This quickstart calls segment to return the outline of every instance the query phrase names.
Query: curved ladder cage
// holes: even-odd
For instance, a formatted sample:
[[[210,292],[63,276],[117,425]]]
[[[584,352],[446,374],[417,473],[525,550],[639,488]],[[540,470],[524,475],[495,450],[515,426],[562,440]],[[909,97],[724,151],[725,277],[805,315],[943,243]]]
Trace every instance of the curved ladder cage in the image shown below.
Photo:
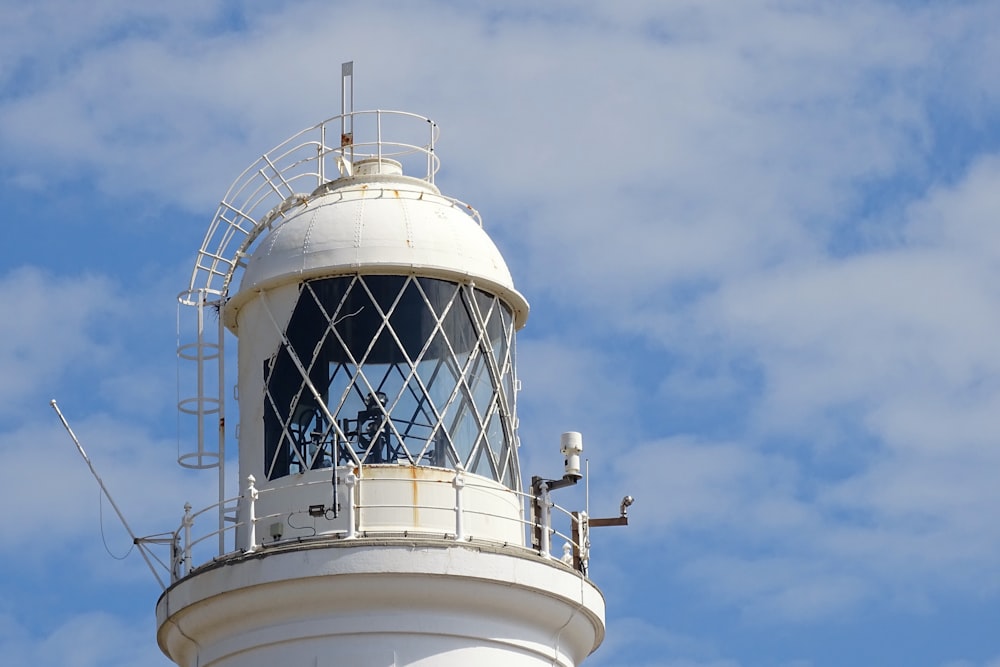
[[[177,297],[182,304],[196,306],[201,293],[223,301],[256,240],[263,234],[279,226],[289,211],[306,202],[319,187],[342,176],[349,175],[352,164],[362,160],[392,160],[402,163],[404,172],[433,184],[441,163],[434,152],[439,133],[439,127],[428,118],[407,112],[372,110],[338,115],[300,132],[264,154],[235,180],[222,200],[210,224],[195,263],[188,289]],[[386,136],[412,136],[423,135],[425,142],[388,140]]]

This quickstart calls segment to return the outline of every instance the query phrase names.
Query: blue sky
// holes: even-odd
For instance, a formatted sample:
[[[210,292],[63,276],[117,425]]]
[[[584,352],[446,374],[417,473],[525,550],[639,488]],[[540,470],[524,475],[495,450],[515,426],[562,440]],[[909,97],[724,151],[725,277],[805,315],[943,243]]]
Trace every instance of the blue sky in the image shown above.
[[[592,513],[612,515],[625,492],[636,496],[631,527],[595,533],[592,575],[608,599],[608,637],[589,667],[834,667],[842,665],[998,667],[1000,602],[1000,447],[1000,224],[1000,40],[1000,4],[989,2],[570,2],[377,2],[136,2],[46,0],[0,5],[0,195],[6,222],[0,266],[0,463],[6,530],[0,542],[0,653],[7,664],[125,667],[167,665],[155,645],[153,611],[158,588],[135,553],[119,562],[129,545],[47,403],[56,397],[139,534],[174,529],[186,502],[212,502],[214,478],[176,467],[175,305],[216,204],[241,169],[291,134],[340,111],[339,63],[354,60],[356,108],[404,109],[434,118],[441,126],[439,186],[480,210],[533,311],[518,340],[523,474],[558,474],[558,433],[581,430],[591,466]],[[576,490],[559,492],[561,505],[582,503]]]

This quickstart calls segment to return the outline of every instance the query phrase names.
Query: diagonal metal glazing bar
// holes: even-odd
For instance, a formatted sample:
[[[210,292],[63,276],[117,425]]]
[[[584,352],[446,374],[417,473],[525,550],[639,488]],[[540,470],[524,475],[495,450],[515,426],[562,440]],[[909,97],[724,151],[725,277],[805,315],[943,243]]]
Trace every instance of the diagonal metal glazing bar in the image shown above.
[[[443,416],[439,412],[431,398],[429,389],[436,384],[441,369],[446,367],[446,358],[437,358],[434,367],[426,381],[417,371],[417,365],[424,362],[424,354],[430,346],[439,328],[437,325],[415,361],[409,361],[410,371],[404,375],[400,370],[400,376],[403,380],[405,387],[417,402],[410,420],[412,424],[421,413],[427,415],[428,411],[424,406],[425,402],[430,411],[427,427],[431,429],[424,445],[415,459],[420,460],[425,456],[433,443],[433,439],[443,421]],[[459,460],[449,434],[445,431],[446,444],[451,451],[454,460]],[[419,395],[410,382],[411,378],[416,380],[417,386],[420,390]],[[409,434],[409,429],[403,435]]]
[[[327,322],[327,328],[314,347],[310,369],[318,359],[330,333],[334,333],[349,358],[354,362],[349,349],[337,333],[335,327],[338,323],[361,312],[360,309],[355,312],[336,317],[343,308],[354,286],[359,280],[360,276],[355,276],[341,297],[334,311],[334,316],[330,315],[309,282],[305,283],[305,288],[313,298],[317,307]],[[335,429],[338,436],[345,442],[350,442],[334,419],[329,419],[330,423],[321,435],[321,441],[326,441],[331,431]],[[356,379],[356,375],[354,375],[341,397],[335,412],[339,413],[345,402]],[[331,452],[331,459],[339,460],[339,452],[335,446]],[[356,461],[360,462],[352,447],[348,447]],[[329,413],[328,407],[325,412]],[[317,451],[316,456],[321,452]]]
[[[425,447],[425,451],[439,430],[445,435],[450,452],[456,461],[461,462],[462,458],[453,440],[454,428],[444,428],[445,418],[460,393],[462,379],[467,372],[475,356],[470,352],[470,357],[466,361],[465,367],[460,367],[459,359],[450,340],[444,330],[443,322],[450,312],[461,292],[461,286],[456,283],[454,292],[440,315],[436,314],[430,300],[419,281],[415,281],[416,286],[428,308],[435,314],[435,333],[441,333],[441,338],[448,350],[449,356],[442,356],[439,360],[439,364],[435,369],[435,376],[442,365],[449,365],[453,367],[451,371],[455,378],[455,385],[440,412],[435,408],[436,423]],[[433,334],[428,340],[428,345],[433,338]],[[429,396],[429,392],[424,388],[425,393]],[[422,382],[417,374],[418,382]],[[454,421],[453,426],[458,422]]]
[[[335,329],[335,325],[344,319],[357,315],[360,310],[354,313],[347,314],[335,319],[328,315],[321,300],[314,290],[311,284],[308,282],[304,284],[305,289],[313,299],[315,304],[326,320],[327,328],[314,347],[308,371],[311,370],[320,356],[330,332]],[[321,442],[325,442],[330,435],[331,431],[336,431],[337,437],[345,442],[349,442],[342,430],[333,418],[328,418],[329,424],[321,434]],[[356,276],[355,278],[341,297],[334,312],[339,314],[345,304],[353,286],[357,280]],[[334,462],[339,460],[338,446],[334,444],[331,449],[331,458]],[[311,467],[314,463],[316,458],[322,454],[318,447],[312,460],[308,462]],[[300,388],[299,393],[291,405],[296,405],[305,386],[304,383]],[[358,460],[352,448],[348,447],[351,451],[353,457]],[[327,406],[324,417],[330,412]],[[317,399],[317,403],[324,403],[321,399]],[[339,413],[340,405],[337,410]],[[291,412],[289,422],[291,421]]]
[[[294,444],[294,439],[288,430],[289,422],[285,422],[282,426],[282,436],[278,446],[266,472],[267,478],[269,479],[273,478],[275,469],[281,450],[281,444],[286,439],[291,443],[292,449],[301,457],[301,453]],[[265,397],[276,415],[280,415],[281,412],[269,391],[265,391]],[[288,407],[290,413],[292,412],[291,407],[295,404],[294,400],[291,400]]]
[[[410,387],[410,380],[415,379],[434,415],[434,424],[432,431],[420,453],[414,460],[419,460],[427,451],[432,440],[442,421],[442,415],[437,409],[430,397],[429,384],[425,384],[417,371],[417,365],[421,362],[433,343],[437,333],[440,333],[443,339],[447,339],[443,329],[443,322],[455,301],[458,292],[457,285],[456,290],[445,306],[442,313],[438,316],[415,276],[409,276],[401,288],[397,299],[397,303],[411,283],[415,285],[429,311],[434,317],[435,324],[432,331],[425,341],[415,360],[410,359],[403,344],[389,321],[396,304],[388,312],[383,314],[384,321],[388,326],[388,330],[409,366],[409,372],[405,378],[403,387],[397,394],[387,413],[391,413],[401,399],[407,387]],[[404,441],[393,424],[393,430],[400,438],[400,442]],[[449,437],[449,447],[454,450],[454,446]],[[376,303],[376,309],[381,310]],[[407,450],[412,459],[412,453]],[[456,456],[455,460],[459,460],[455,451]]]
[[[497,460],[497,465],[506,470],[513,460],[516,464],[517,453],[514,445],[515,435],[516,394],[513,390],[514,376],[513,354],[514,340],[513,319],[509,317],[503,318],[505,311],[501,308],[499,299],[494,296],[489,311],[483,317],[477,301],[476,312],[480,320],[487,322],[492,318],[499,317],[503,326],[501,333],[503,343],[500,347],[501,367],[496,366],[496,348],[490,339],[490,349],[489,362],[495,378],[496,385],[501,393],[501,426],[507,439],[501,458]],[[510,386],[502,380],[510,375]]]
[[[358,312],[346,314],[334,320],[327,316],[321,300],[312,287],[311,283],[305,282],[304,289],[312,298],[315,304],[326,320],[327,324],[323,335],[319,337],[313,350],[307,372],[311,372],[322,354],[323,349],[330,332],[340,321],[358,314]],[[339,313],[343,308],[351,289],[344,292],[334,312]],[[332,425],[325,428],[321,435],[320,442],[326,442],[332,430]],[[317,448],[308,464],[311,468],[315,464],[315,460],[322,455],[321,449]],[[332,459],[338,459],[339,455],[336,444],[332,446],[330,454]],[[304,386],[302,386],[292,405],[297,404]],[[290,413],[289,424],[291,419]]]
[[[479,353],[475,356],[478,364],[480,359],[489,369],[489,361],[493,358],[487,329],[481,319],[477,320],[472,309],[475,302],[474,285],[470,284],[464,287],[462,291],[463,301],[478,333],[475,349]],[[488,406],[486,414],[480,414],[479,409],[475,402],[473,387],[469,382],[470,377],[478,377],[479,373],[469,373],[467,368],[462,375],[461,382],[467,395],[467,399],[473,408],[471,413],[475,419],[480,432],[480,436],[475,443],[474,449],[479,446],[486,432],[486,423],[490,408]],[[497,387],[496,378],[491,378],[492,391],[490,405],[493,405],[497,392],[501,389]],[[470,354],[470,362],[474,356]]]
[[[350,383],[345,390],[337,407],[337,413],[343,407],[352,388],[356,390],[357,379],[361,379],[369,393],[375,393],[376,389],[372,385],[362,369],[363,365],[372,352],[382,331],[387,325],[385,318],[373,336],[360,361],[356,360],[351,352],[350,347],[333,325],[329,330],[336,337],[349,361],[354,365],[355,371]],[[360,283],[368,294],[371,301],[378,308],[377,303],[368,290],[361,276],[355,276],[351,286]],[[334,320],[320,303],[319,308],[328,321],[333,322]],[[373,436],[372,443],[364,452],[366,459],[377,440]],[[342,432],[337,425],[338,433]],[[325,406],[324,411],[329,412]]]
[[[404,426],[403,437],[415,448],[412,452],[416,460],[421,460],[431,452],[432,446],[436,444],[429,436],[433,431],[436,421],[426,394],[413,384],[407,383],[405,387],[414,404],[412,413],[406,418],[402,419]],[[405,374],[401,366],[399,370],[399,377],[405,382]]]
[[[472,394],[468,390],[467,377],[470,369],[475,362],[478,355],[478,345],[473,347],[463,367],[459,362],[459,356],[455,351],[451,341],[442,329],[440,329],[444,343],[450,355],[449,359],[454,365],[455,385],[441,413],[441,424],[444,424],[444,417],[450,410],[455,400],[462,392],[463,384],[466,388],[465,399],[462,404],[467,403]],[[449,302],[449,310],[454,304],[456,299],[461,293],[461,286],[456,285],[456,290]],[[421,292],[426,303],[431,303],[421,288]],[[452,429],[444,429],[451,440]],[[453,426],[459,422],[453,420]],[[459,461],[462,457],[457,457]]]
[[[305,384],[308,388],[324,416],[336,432],[337,436],[347,442],[347,438],[309,377],[307,372],[285,333],[277,323],[269,306],[265,292],[260,291],[261,302],[264,309],[279,335],[294,364],[299,371]],[[348,448],[355,463],[360,466],[361,462],[351,448]]]
[[[429,349],[434,337],[435,332],[441,329],[441,319],[435,316],[435,328],[425,342],[417,358],[416,362],[410,359],[402,342],[389,320],[406,292],[407,286],[413,283],[418,283],[414,276],[408,276],[401,287],[388,311],[383,311],[366,284],[362,283],[364,288],[379,314],[382,318],[385,330],[389,333],[410,369],[403,386],[394,398],[390,406],[386,406],[385,411],[386,418],[376,432],[375,437],[381,435],[383,427],[387,425],[404,447],[408,458],[415,464],[419,457],[415,458],[405,445],[405,440],[396,427],[388,417],[395,409],[409,384],[410,379],[415,378],[425,396],[429,396],[428,389],[424,385],[416,372],[416,366]],[[439,418],[435,410],[435,418]],[[429,312],[434,313],[432,307]],[[380,333],[384,329],[380,327]]]
[[[409,419],[409,423],[403,435],[409,437],[411,428],[420,425],[417,420],[422,414],[427,420],[426,428],[430,429],[430,433],[435,433],[435,425],[440,421],[436,416],[436,410],[427,391],[422,389],[418,393],[422,380],[417,376],[418,387],[414,388],[409,382],[406,376],[401,372],[399,373],[405,384],[405,387],[411,395],[415,402],[413,411]],[[428,389],[433,386],[440,371],[444,366],[443,360],[437,359],[433,369],[426,383]],[[416,458],[418,460],[422,459],[428,452],[433,442],[432,438],[429,434]]]
[[[480,342],[485,348],[485,356],[487,367],[491,375],[495,393],[499,401],[501,422],[506,435],[511,438],[513,434],[512,414],[503,381],[503,376],[501,370],[497,365],[492,343],[489,337],[485,335],[485,339],[481,338]],[[470,305],[470,311],[480,330],[484,332],[488,331],[486,322],[493,314],[499,300],[495,297],[486,318],[484,318],[471,287],[467,290],[467,299]]]
[[[495,402],[496,397],[495,392],[491,393],[491,397],[485,412],[485,417],[479,413],[479,409],[473,398],[474,395],[464,375],[463,380],[456,389],[464,388],[466,399],[461,402],[452,423],[452,428],[456,427],[466,413],[470,414],[476,423],[478,434],[469,451],[468,457],[464,465],[469,469],[473,469],[469,466],[478,456],[483,442],[488,443],[486,428],[487,423]],[[472,370],[478,371],[478,365],[482,356],[481,350],[476,356],[477,368]]]
[[[288,440],[294,453],[298,456],[298,460],[306,462],[308,467],[312,467],[315,461],[315,457],[319,455],[319,450],[314,455],[313,460],[307,460],[307,455],[296,446],[295,441],[290,429],[295,412],[293,408],[299,404],[303,393],[306,389],[306,385],[302,382],[297,390],[289,399],[286,412],[282,412],[270,392],[266,390],[265,395],[276,415],[287,414],[286,418],[281,425],[282,432],[281,441]],[[272,476],[274,468],[280,455],[281,447],[276,448],[275,456],[268,471],[268,478]],[[316,355],[314,350],[313,358],[306,372],[310,371],[315,361]],[[317,302],[315,295],[307,284],[306,288]],[[329,428],[322,436],[324,442],[329,433]],[[266,382],[266,387],[270,384],[270,374]],[[273,365],[270,372],[273,373]]]
[[[448,399],[442,411],[442,415],[447,414],[454,402],[464,387],[465,393],[465,399],[464,403],[468,402],[473,404],[472,393],[467,380],[470,368],[476,357],[481,354],[481,346],[478,342],[470,351],[469,356],[456,379],[456,385]],[[442,338],[457,368],[459,358],[454,349],[451,342],[442,330]],[[483,429],[484,423],[475,410],[471,410],[481,434]],[[477,438],[467,460],[471,461],[472,456],[481,438]],[[426,294],[417,281],[417,285],[426,303],[431,304]],[[456,295],[463,294],[462,286],[457,286]],[[485,335],[485,331],[479,331],[477,338],[480,339]],[[455,294],[449,302],[449,306],[454,303]],[[452,431],[448,428],[449,440]],[[461,457],[457,455],[457,460],[461,461]],[[453,426],[459,422],[454,421]]]

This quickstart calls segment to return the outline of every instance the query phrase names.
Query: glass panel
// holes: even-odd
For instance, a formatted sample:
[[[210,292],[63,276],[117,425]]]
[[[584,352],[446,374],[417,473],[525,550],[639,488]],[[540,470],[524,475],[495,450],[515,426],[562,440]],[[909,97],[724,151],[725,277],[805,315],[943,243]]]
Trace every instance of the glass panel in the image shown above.
[[[475,473],[517,485],[516,457],[510,453],[513,383],[510,349],[513,328],[509,310],[493,295],[444,280],[398,276],[354,276],[315,280],[304,284],[285,333],[291,346],[281,346],[265,364],[265,467],[270,478],[356,460],[366,463],[410,462],[414,464],[453,467],[459,462]],[[336,423],[331,424],[303,380],[300,364]]]

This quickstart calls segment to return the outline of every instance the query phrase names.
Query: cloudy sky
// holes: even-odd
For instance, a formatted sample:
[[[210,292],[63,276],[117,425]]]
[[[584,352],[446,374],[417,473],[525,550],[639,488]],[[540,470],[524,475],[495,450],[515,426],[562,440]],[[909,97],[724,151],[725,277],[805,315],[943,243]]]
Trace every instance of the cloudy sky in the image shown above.
[[[440,123],[441,189],[479,208],[533,311],[518,341],[524,474],[559,474],[558,433],[582,430],[590,462],[592,514],[613,515],[623,494],[635,495],[630,527],[595,532],[592,575],[608,599],[608,637],[589,667],[995,667],[1000,664],[1000,446],[1000,75],[1000,2],[639,0],[615,2],[430,0],[413,2],[40,0],[0,3],[0,199],[5,223],[0,260],[0,503],[7,517],[0,545],[0,654],[8,665],[134,667],[168,665],[156,647],[153,614],[158,588],[127,540],[47,402],[56,397],[138,534],[175,529],[185,501],[206,505],[216,492],[211,474],[182,473],[177,466],[175,303],[219,199],[242,169],[283,139],[340,111],[340,62],[355,61],[355,108],[405,109]],[[583,501],[575,489],[556,498],[570,507]]]

